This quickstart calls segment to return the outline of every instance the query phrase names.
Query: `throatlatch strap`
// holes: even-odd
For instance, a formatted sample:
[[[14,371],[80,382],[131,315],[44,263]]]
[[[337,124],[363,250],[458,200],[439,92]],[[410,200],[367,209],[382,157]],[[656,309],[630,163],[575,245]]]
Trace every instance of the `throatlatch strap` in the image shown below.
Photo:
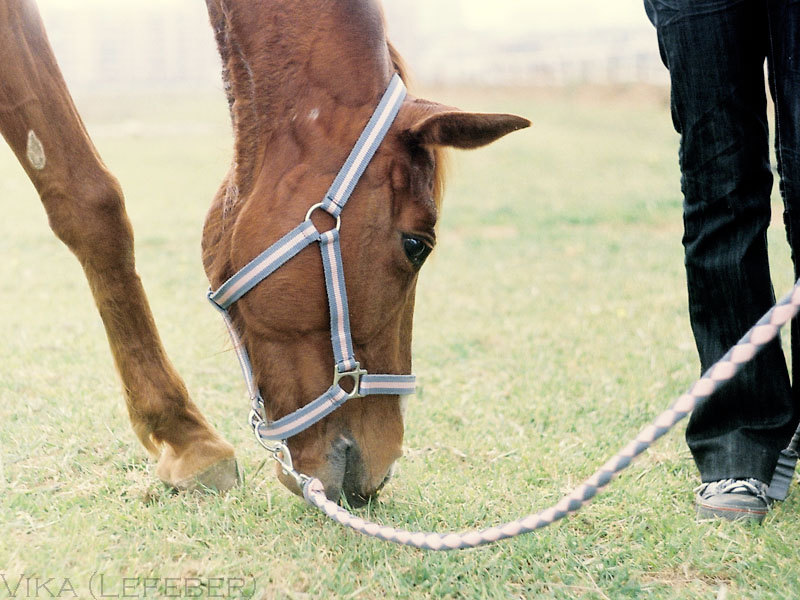
[[[247,388],[249,397],[254,406],[260,402],[263,404],[258,387],[255,382],[251,365],[247,351],[237,331],[227,310],[221,307],[212,298],[212,293],[209,289],[208,297],[212,305],[222,316],[232,342]]]

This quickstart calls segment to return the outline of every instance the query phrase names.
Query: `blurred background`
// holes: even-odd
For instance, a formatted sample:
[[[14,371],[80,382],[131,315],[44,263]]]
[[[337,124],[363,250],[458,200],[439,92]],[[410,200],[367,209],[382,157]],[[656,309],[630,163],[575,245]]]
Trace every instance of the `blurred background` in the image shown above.
[[[550,86],[632,83],[666,84],[666,72],[659,60],[654,31],[644,13],[641,0],[609,0],[594,2],[587,0],[494,0],[383,0],[391,37],[410,65],[417,81],[425,85],[505,85]],[[193,89],[219,85],[219,65],[203,1],[195,0],[39,0],[40,9],[67,82],[74,92],[147,90],[154,88]]]

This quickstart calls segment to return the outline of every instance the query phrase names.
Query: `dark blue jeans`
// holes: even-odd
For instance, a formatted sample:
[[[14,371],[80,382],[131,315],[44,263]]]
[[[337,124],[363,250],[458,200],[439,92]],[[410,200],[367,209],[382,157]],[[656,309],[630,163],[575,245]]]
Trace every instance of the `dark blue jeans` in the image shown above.
[[[684,247],[691,323],[703,371],[721,357],[774,302],[768,259],[766,231],[771,218],[770,197],[773,181],[769,155],[769,132],[764,72],[766,60],[770,92],[775,104],[775,136],[786,229],[797,277],[800,247],[800,0],[643,0],[649,17],[656,27],[661,56],[670,73],[672,119],[680,138],[679,158],[684,206]],[[779,341],[772,344],[736,378],[693,412],[685,434],[703,481],[753,477],[769,483],[780,450],[786,446],[800,419],[800,327],[792,324],[792,386]]]

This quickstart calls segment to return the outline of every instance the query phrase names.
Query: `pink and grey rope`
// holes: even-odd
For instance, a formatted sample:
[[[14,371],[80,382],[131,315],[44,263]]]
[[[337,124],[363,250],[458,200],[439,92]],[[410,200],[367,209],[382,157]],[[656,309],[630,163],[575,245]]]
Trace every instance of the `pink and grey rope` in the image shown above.
[[[723,383],[728,380],[765,345],[775,338],[780,328],[794,317],[800,308],[800,280],[789,294],[772,309],[719,361],[666,411],[588,479],[550,508],[504,525],[471,532],[443,534],[412,532],[379,525],[354,516],[326,498],[322,483],[294,470],[285,440],[323,418],[350,398],[371,394],[410,394],[414,388],[414,375],[372,375],[361,369],[353,354],[339,240],[339,220],[342,209],[395,117],[405,97],[405,87],[395,74],[370,120],[322,202],[311,207],[304,221],[235,274],[216,291],[208,294],[209,299],[222,315],[229,330],[252,401],[250,421],[259,442],[271,451],[285,472],[295,477],[309,503],[319,508],[332,519],[361,533],[384,540],[431,550],[446,550],[474,547],[527,533],[551,524],[578,510],[589,501],[635,458],[692,411],[698,402],[708,397]],[[300,251],[315,242],[320,243],[331,319],[331,338],[336,366],[333,384],[325,393],[302,408],[274,422],[267,422],[264,417],[264,403],[252,372],[248,355],[228,312],[231,305]],[[779,461],[777,495],[788,487],[797,457],[784,454]],[[338,221],[335,229],[320,234],[309,218],[315,209],[322,209]],[[353,379],[354,390],[348,393],[337,384],[343,376]]]
[[[469,532],[444,534],[407,531],[377,524],[355,516],[326,498],[323,485],[317,478],[306,481],[303,490],[306,500],[321,510],[334,521],[370,537],[427,550],[447,550],[471,548],[528,533],[547,526],[577,511],[587,503],[636,457],[642,453],[692,411],[699,402],[707,398],[720,386],[729,380],[767,344],[776,337],[781,327],[790,321],[800,311],[800,279],[791,291],[766,314],[747,334],[666,410],[590,477],[553,506],[542,511],[502,525]]]

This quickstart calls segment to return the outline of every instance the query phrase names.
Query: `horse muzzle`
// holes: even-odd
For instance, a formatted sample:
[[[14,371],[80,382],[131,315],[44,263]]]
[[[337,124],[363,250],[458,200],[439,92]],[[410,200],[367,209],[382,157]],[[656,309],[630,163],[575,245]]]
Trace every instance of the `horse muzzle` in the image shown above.
[[[350,435],[340,434],[332,442],[322,464],[310,474],[321,481],[325,489],[326,497],[333,502],[346,501],[349,506],[356,508],[366,505],[390,479],[394,469],[394,461],[377,477],[370,477],[369,470],[365,463],[361,449],[355,440]],[[295,494],[302,495],[302,491],[295,477],[285,472],[278,466],[278,477],[282,484]],[[298,464],[298,468],[302,471],[302,464]]]

